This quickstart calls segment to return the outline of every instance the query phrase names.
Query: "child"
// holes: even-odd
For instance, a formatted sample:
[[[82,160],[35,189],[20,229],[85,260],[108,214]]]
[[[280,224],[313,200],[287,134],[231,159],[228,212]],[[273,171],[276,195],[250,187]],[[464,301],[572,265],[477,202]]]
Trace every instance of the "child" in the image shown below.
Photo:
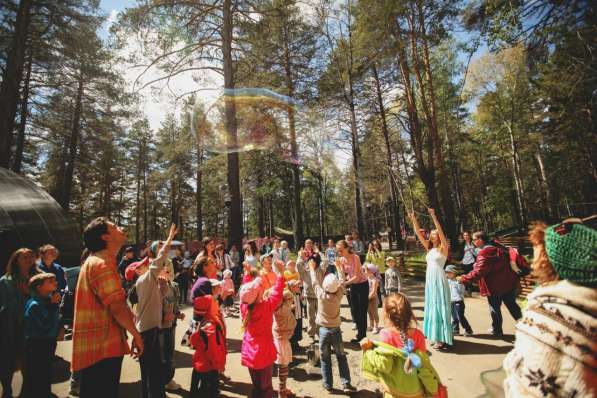
[[[368,306],[368,311],[370,327],[368,329],[369,331],[373,331],[374,334],[378,334],[380,330],[379,325],[379,321],[378,308],[379,300],[377,292],[379,287],[378,270],[376,266],[369,263],[364,266],[364,271],[367,275],[369,285]]]
[[[180,390],[181,386],[173,379],[175,371],[174,360],[174,356],[176,321],[178,319],[184,319],[184,314],[179,310],[180,300],[180,292],[177,283],[173,281],[174,271],[172,264],[168,264],[163,268],[159,278],[159,285],[162,298],[162,322],[159,333],[159,340],[162,353],[161,357],[164,368],[164,377],[167,383],[165,387],[167,390],[174,391]]]
[[[303,314],[303,310],[302,291],[303,287],[300,275],[296,267],[295,261],[289,260],[286,264],[286,271],[284,272],[284,276],[287,283],[291,281],[296,281],[297,285],[292,289],[293,293],[293,314],[296,321],[296,324],[294,332],[290,340],[291,346],[293,351],[297,351],[300,350],[299,342],[302,340]]]
[[[264,277],[254,277],[255,273],[250,271],[248,264],[245,268],[245,274],[240,292],[241,310],[244,331],[241,352],[241,363],[249,369],[253,387],[252,398],[269,398],[273,397],[272,376],[272,366],[276,358],[276,351],[273,341],[272,328],[274,311],[282,300],[285,282],[282,276],[284,265],[281,261],[275,263],[278,272],[276,281],[272,290],[268,297],[264,299],[265,285]]]
[[[386,261],[387,267],[385,274],[385,290],[387,295],[394,293],[400,292],[401,288],[401,279],[399,271],[396,263],[396,259],[392,257],[387,257]]]
[[[298,291],[299,281],[295,280],[291,280],[287,285],[287,289],[284,290],[283,299],[274,313],[273,333],[274,339],[274,343],[277,353],[277,357],[275,362],[278,366],[279,392],[278,396],[281,398],[293,397],[296,395],[288,388],[286,384],[289,373],[289,365],[292,360],[293,353],[290,341],[295,329],[297,323],[293,313],[294,301],[294,293]]]
[[[227,317],[231,316],[231,309],[234,304],[234,298],[235,292],[234,283],[232,279],[232,271],[227,269],[223,272],[222,291],[221,296],[223,303],[223,311],[225,316]]]
[[[57,290],[57,281],[55,275],[51,273],[42,273],[34,276],[29,280],[29,286],[32,297],[26,302],[24,320],[25,350],[23,376],[23,391],[20,397],[27,398],[51,397],[51,381],[52,355],[55,351],[57,338],[59,330],[59,320],[58,307],[61,297]]]
[[[139,275],[135,284],[138,301],[136,308],[136,326],[142,337],[144,344],[144,349],[139,361],[141,372],[141,381],[142,397],[163,397],[165,393],[165,386],[169,380],[164,380],[162,357],[162,352],[159,342],[159,334],[163,319],[163,300],[158,279],[167,262],[167,256],[172,241],[177,232],[176,226],[172,224],[170,228],[169,235],[165,242],[155,241],[150,245],[149,266],[141,266],[135,270]]]
[[[459,335],[460,333],[459,324],[465,329],[464,336],[471,336],[473,333],[471,326],[465,316],[465,306],[464,302],[465,288],[463,284],[455,279],[457,271],[455,265],[448,265],[445,270],[451,294],[451,301],[452,325],[454,334]]]
[[[361,341],[361,346],[363,350],[362,369],[364,376],[375,381],[380,381],[385,391],[383,396],[402,397],[400,396],[425,397],[429,396],[438,397],[447,397],[447,391],[441,384],[439,377],[429,361],[425,344],[425,338],[422,332],[416,328],[416,320],[407,297],[401,293],[392,293],[385,298],[383,307],[386,327],[380,333],[381,342],[373,342],[366,338]],[[418,369],[413,371],[413,367]]]
[[[354,387],[351,384],[350,372],[346,354],[343,347],[342,335],[340,327],[340,306],[345,290],[340,281],[344,278],[343,270],[339,266],[338,271],[340,275],[340,280],[333,274],[328,274],[321,283],[316,272],[317,265],[313,260],[310,264],[310,274],[316,298],[318,302],[316,322],[319,327],[319,347],[321,355],[321,368],[323,379],[323,386],[330,393],[333,389],[333,379],[331,365],[331,349],[333,345],[339,368],[340,377],[344,392],[349,394],[355,391]]]
[[[210,295],[198,297],[194,299],[194,317],[198,322],[196,331],[191,335],[190,340],[191,347],[195,349],[193,357],[193,367],[190,394],[191,398],[206,397],[214,397],[219,396],[219,373],[224,371],[227,353],[224,329],[219,318],[216,299]]]

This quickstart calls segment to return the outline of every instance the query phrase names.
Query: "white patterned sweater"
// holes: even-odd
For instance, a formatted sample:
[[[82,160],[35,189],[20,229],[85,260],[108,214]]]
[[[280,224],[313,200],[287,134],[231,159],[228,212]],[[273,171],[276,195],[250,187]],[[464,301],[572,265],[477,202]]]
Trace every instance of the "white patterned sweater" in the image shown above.
[[[561,281],[552,285],[539,287],[528,296],[528,305],[522,319],[517,323],[514,348],[506,357],[503,364],[506,375],[504,387],[506,397],[555,397],[574,398],[597,397],[597,289],[576,285],[568,281]]]

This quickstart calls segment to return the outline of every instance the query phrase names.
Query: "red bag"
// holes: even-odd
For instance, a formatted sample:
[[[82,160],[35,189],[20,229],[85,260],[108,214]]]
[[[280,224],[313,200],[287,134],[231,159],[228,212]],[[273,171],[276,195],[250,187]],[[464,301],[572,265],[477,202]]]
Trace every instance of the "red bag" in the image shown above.
[[[448,393],[447,388],[445,385],[439,384],[437,394],[434,396],[437,398],[448,398]]]

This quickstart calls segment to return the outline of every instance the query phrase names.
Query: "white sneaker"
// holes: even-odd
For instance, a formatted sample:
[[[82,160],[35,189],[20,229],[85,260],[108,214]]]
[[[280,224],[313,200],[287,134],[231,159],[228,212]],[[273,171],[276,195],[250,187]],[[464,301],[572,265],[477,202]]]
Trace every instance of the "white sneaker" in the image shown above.
[[[352,330],[357,330],[357,326],[358,325],[354,324],[353,323]]]
[[[182,387],[181,385],[177,383],[173,378],[167,385],[166,383],[165,389],[171,391],[176,391],[181,389]]]

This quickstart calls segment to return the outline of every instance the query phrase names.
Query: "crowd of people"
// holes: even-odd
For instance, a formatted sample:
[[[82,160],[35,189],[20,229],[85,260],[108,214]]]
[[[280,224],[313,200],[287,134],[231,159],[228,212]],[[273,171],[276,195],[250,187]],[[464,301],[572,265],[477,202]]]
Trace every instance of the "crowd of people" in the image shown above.
[[[187,321],[182,345],[194,350],[189,390],[192,397],[218,396],[220,385],[231,380],[226,374],[228,317],[242,318],[241,364],[248,369],[252,385],[251,397],[274,397],[274,368],[278,378],[277,393],[281,398],[297,396],[287,385],[294,356],[301,346],[305,326],[309,347],[319,350],[323,389],[333,391],[332,353],[336,356],[341,390],[348,395],[355,391],[344,345],[340,314],[341,302],[347,297],[355,336],[348,341],[362,348],[361,375],[378,382],[386,397],[419,396],[447,397],[447,389],[428,358],[427,341],[434,350],[452,350],[461,326],[466,337],[474,334],[465,314],[465,298],[472,282],[478,282],[480,294],[488,298],[493,336],[503,336],[501,306],[503,302],[517,323],[516,344],[504,363],[506,396],[562,396],[589,397],[597,392],[595,372],[597,295],[596,229],[578,222],[567,222],[554,226],[536,225],[530,234],[535,250],[532,268],[515,249],[490,240],[483,231],[464,234],[461,260],[450,259],[449,244],[433,209],[428,209],[435,228],[424,234],[414,213],[409,215],[416,235],[427,254],[423,325],[420,329],[403,286],[399,259],[386,255],[378,238],[366,245],[355,232],[336,242],[329,240],[325,248],[308,238],[294,257],[286,242],[275,238],[248,242],[239,250],[207,237],[195,251],[171,247],[178,229],[172,224],[165,239],[146,243],[145,248],[123,247],[127,240],[124,230],[102,216],[92,221],[83,231],[84,250],[78,277],[56,263],[59,252],[53,245],[43,245],[36,253],[26,247],[13,252],[0,283],[0,376],[3,397],[12,397],[12,378],[17,369],[23,372],[22,398],[51,396],[51,365],[58,341],[72,331],[71,394],[86,397],[118,396],[123,357],[129,353],[139,361],[142,398],[164,398],[167,390],[176,390],[174,355],[177,324],[185,320],[183,305],[192,306],[192,316]],[[516,301],[520,278],[532,270],[542,285],[530,297],[524,314]]]

